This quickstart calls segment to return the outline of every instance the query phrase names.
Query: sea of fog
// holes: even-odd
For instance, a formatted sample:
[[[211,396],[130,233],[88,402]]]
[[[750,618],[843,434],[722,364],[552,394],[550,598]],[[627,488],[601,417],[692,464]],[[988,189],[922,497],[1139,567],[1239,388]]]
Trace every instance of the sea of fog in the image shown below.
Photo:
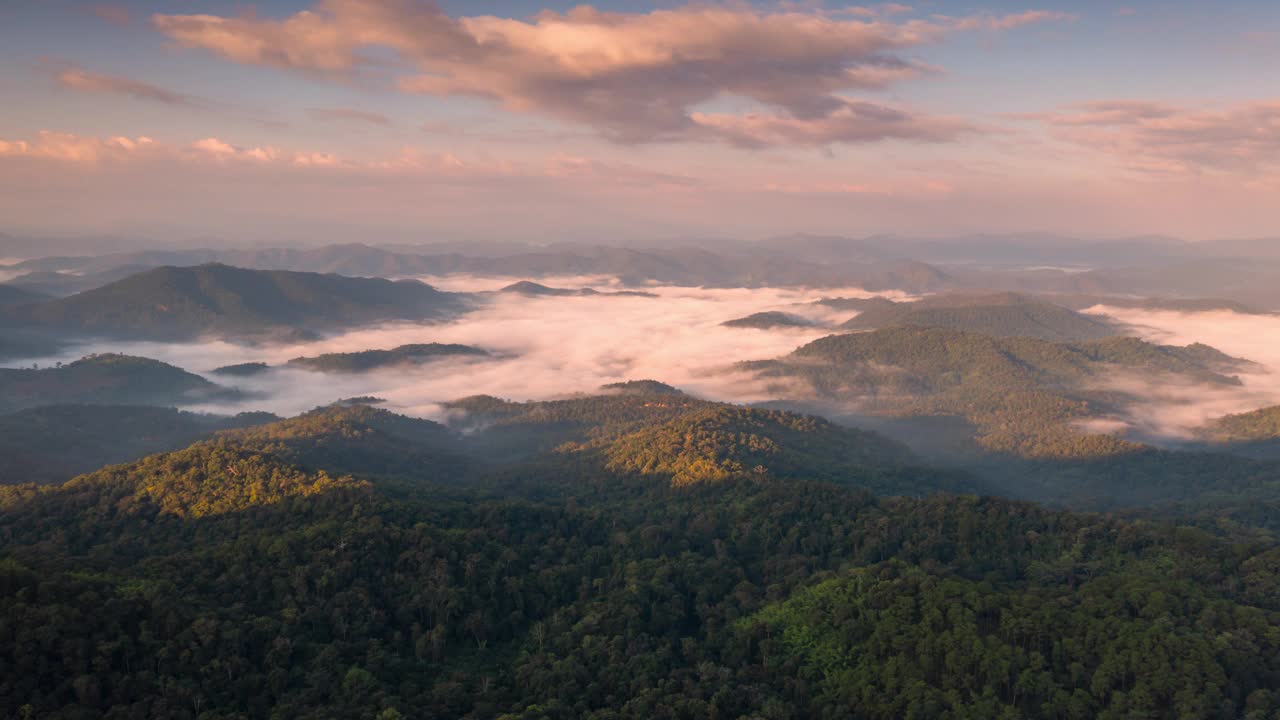
[[[59,356],[35,359],[41,366],[73,360],[91,352],[116,352],[159,359],[250,393],[235,403],[193,405],[186,409],[223,413],[262,409],[288,416],[343,398],[370,395],[386,399],[385,407],[409,415],[439,419],[444,413],[442,402],[483,393],[518,401],[547,399],[591,392],[604,384],[632,379],[657,379],[704,398],[736,402],[757,402],[774,398],[762,382],[733,369],[734,362],[778,357],[827,334],[855,314],[812,304],[823,297],[873,297],[857,288],[815,290],[792,288],[716,289],[652,285],[644,289],[657,297],[533,297],[503,293],[489,295],[477,310],[445,324],[395,323],[366,327],[314,341],[253,347],[219,340],[195,343],[104,342],[70,348]],[[1211,418],[1280,403],[1280,316],[1242,314],[1226,311],[1186,313],[1097,306],[1087,311],[1130,325],[1136,334],[1155,343],[1182,345],[1201,342],[1262,365],[1258,372],[1241,375],[1241,387],[1208,386],[1180,379],[1118,373],[1100,382],[1099,387],[1127,392],[1136,399],[1123,415],[1091,422],[1092,430],[1129,433],[1148,440],[1185,438]],[[292,358],[432,342],[470,344],[493,352],[493,359],[445,359],[414,367],[398,367],[357,374],[327,374],[286,367],[248,378],[209,375],[213,368],[250,361],[282,365]],[[803,316],[815,323],[815,327],[759,329],[723,327],[722,322],[758,312],[777,310]],[[481,293],[501,288],[521,278],[454,275],[420,278],[444,290]],[[576,276],[540,279],[543,285],[611,291],[623,289],[613,277]],[[903,293],[884,293],[888,298],[906,299]]]
[[[1129,408],[1127,417],[1116,420],[1139,435],[1151,439],[1179,439],[1191,436],[1194,430],[1213,418],[1280,404],[1280,315],[1243,314],[1225,310],[1204,312],[1157,311],[1098,306],[1086,311],[1129,325],[1140,338],[1160,344],[1183,346],[1197,342],[1209,345],[1229,355],[1253,361],[1261,366],[1258,371],[1238,374],[1243,385],[1236,387],[1190,383],[1176,378],[1118,374],[1109,379],[1109,387],[1130,393],[1141,400]]]
[[[237,403],[193,406],[186,409],[215,412],[266,410],[288,416],[346,397],[372,395],[386,399],[386,408],[418,417],[440,418],[441,403],[471,395],[486,394],[519,401],[553,398],[596,390],[600,385],[632,379],[657,379],[704,398],[742,402],[768,399],[763,387],[744,374],[731,371],[734,362],[774,358],[833,331],[822,327],[761,330],[723,327],[720,323],[760,311],[779,310],[803,316],[821,325],[834,325],[854,315],[810,303],[824,297],[872,297],[860,289],[714,289],[656,286],[644,288],[657,297],[535,297],[495,293],[477,310],[446,324],[393,323],[358,329],[316,341],[265,346],[248,346],[222,341],[193,343],[105,342],[71,348],[59,356],[35,359],[41,365],[72,360],[91,352],[116,352],[153,358],[199,373],[221,384],[249,391],[253,397]],[[246,362],[281,364],[300,356],[392,348],[406,343],[464,343],[494,352],[496,359],[447,359],[409,368],[399,367],[358,374],[327,374],[284,368],[247,379],[208,375],[215,367]],[[423,278],[441,289],[474,292],[495,290],[519,278],[452,276],[445,278]],[[619,290],[612,277],[564,277],[541,279],[548,286]]]

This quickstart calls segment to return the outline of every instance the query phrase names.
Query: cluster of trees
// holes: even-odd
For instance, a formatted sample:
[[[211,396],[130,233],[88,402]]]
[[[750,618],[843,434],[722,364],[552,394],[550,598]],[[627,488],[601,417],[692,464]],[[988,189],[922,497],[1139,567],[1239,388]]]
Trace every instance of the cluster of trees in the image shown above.
[[[90,474],[61,486],[0,488],[0,715],[17,718],[166,717],[200,720],[243,718],[542,718],[1134,717],[1270,718],[1280,707],[1280,550],[1269,538],[1225,538],[1174,524],[1059,513],[1016,502],[950,495],[880,498],[852,487],[751,472],[676,487],[669,470],[576,463],[583,453],[552,453],[515,472],[528,486],[416,484],[413,494],[382,473],[391,459],[364,475],[373,447],[393,455],[403,448],[381,440],[431,432],[370,408],[345,408],[231,433],[188,448]],[[683,419],[693,446],[729,458],[824,437],[819,421],[783,415],[716,415],[702,409]],[[601,403],[585,401],[558,408],[571,417]],[[867,464],[893,448],[870,446]],[[811,447],[782,448],[803,459]]]

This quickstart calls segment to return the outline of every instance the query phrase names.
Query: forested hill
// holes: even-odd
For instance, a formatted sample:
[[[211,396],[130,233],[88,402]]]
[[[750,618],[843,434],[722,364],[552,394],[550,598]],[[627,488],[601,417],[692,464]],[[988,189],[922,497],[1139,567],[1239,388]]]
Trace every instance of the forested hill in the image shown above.
[[[1079,313],[1061,306],[1030,297],[1011,293],[991,294],[955,294],[934,296],[910,302],[872,304],[864,306],[859,314],[841,326],[846,329],[867,330],[897,326],[938,327],[986,334],[998,337],[1029,337],[1052,341],[1076,341],[1100,339],[1120,334],[1119,329],[1104,320]]]
[[[781,327],[811,327],[815,324],[805,318],[794,314],[776,311],[768,311],[755,313],[747,316],[723,322],[722,325],[726,327],[760,329],[769,329]]]
[[[863,413],[901,417],[922,416],[958,416],[973,424],[978,442],[990,450],[1030,456],[1092,456],[1131,451],[1135,446],[1109,437],[1082,434],[1078,421],[1121,413],[1132,398],[1120,389],[1104,390],[1097,381],[1126,377],[1125,373],[1145,378],[1176,377],[1182,382],[1234,387],[1240,382],[1234,373],[1255,370],[1256,366],[1203,345],[1180,347],[1154,345],[1134,338],[1119,337],[1081,343],[1057,343],[1031,338],[1002,338],[947,329],[907,327],[820,338],[777,360],[742,363],[739,367],[765,378],[777,378],[779,397],[798,399],[797,379],[810,388],[808,399],[836,407],[853,405]]]
[[[280,419],[266,413],[246,413],[232,417],[183,412],[173,408],[130,405],[91,405],[77,404],[33,408],[0,416],[0,484],[41,483],[62,482],[105,465],[132,461],[157,452],[180,449],[220,431],[274,421]]]
[[[215,264],[191,267],[160,267],[69,297],[6,309],[0,318],[11,325],[98,336],[162,340],[187,340],[205,336],[248,338],[277,335],[293,336],[367,323],[398,320],[421,321],[445,319],[465,309],[464,296],[441,292],[423,283],[298,272],[251,270]]]
[[[0,413],[36,407],[74,403],[85,404],[137,405],[183,405],[238,397],[237,391],[222,387],[172,365],[146,358],[114,354],[97,354],[63,365],[34,369],[0,368]]]
[[[371,350],[343,353],[328,353],[316,356],[294,358],[288,362],[288,366],[321,372],[344,373],[364,372],[382,368],[414,366],[449,358],[468,358],[473,359],[490,357],[490,353],[484,349],[460,344],[422,343],[405,345],[387,350]]]
[[[1280,405],[1248,412],[1229,415],[1216,419],[1201,430],[1198,439],[1212,449],[1230,452],[1251,457],[1280,460]]]
[[[522,476],[554,473],[561,483],[549,493],[509,484],[503,496],[420,483],[411,494],[323,438],[361,438],[367,430],[400,440],[368,444],[388,450],[419,431],[426,446],[448,433],[389,415],[326,410],[86,475],[60,487],[0,490],[0,716],[61,719],[128,716],[215,720],[245,717],[589,719],[870,717],[1273,717],[1280,708],[1280,551],[1270,540],[1216,538],[1188,528],[1051,512],[1016,502],[953,496],[883,499],[837,484],[749,476],[675,485],[658,476],[636,484],[603,467],[567,462]],[[671,438],[737,437],[747,425],[804,456],[811,433],[796,416],[711,414],[701,406],[669,427]],[[475,399],[468,404],[511,419],[558,409],[565,418],[601,412],[601,402],[533,408]],[[642,453],[667,444],[656,438],[636,445]],[[351,472],[323,467],[341,460]]]

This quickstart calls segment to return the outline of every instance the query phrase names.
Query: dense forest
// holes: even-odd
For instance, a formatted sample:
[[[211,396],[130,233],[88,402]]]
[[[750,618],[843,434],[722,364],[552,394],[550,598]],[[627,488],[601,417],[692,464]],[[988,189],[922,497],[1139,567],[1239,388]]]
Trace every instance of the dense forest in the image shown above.
[[[1020,503],[965,495],[875,496],[853,483],[800,480],[813,432],[822,437],[821,421],[786,414],[722,415],[713,405],[677,415],[667,431],[691,443],[626,442],[633,419],[648,410],[626,395],[536,408],[475,399],[467,405],[515,427],[544,412],[566,422],[616,413],[599,442],[619,437],[597,461],[584,461],[583,450],[537,454],[512,469],[451,466],[439,456],[456,438],[448,428],[367,408],[336,408],[220,436],[185,449],[94,472],[57,487],[22,486],[0,490],[0,714],[18,718],[480,718],[1135,717],[1274,718],[1280,707],[1280,549],[1265,536],[1221,536],[1164,520],[1128,520],[1055,512]],[[772,460],[771,441],[789,446],[790,460],[765,473],[734,467],[685,483],[684,451],[720,453],[748,462]],[[902,449],[867,436],[860,467],[898,467]],[[410,441],[425,454],[406,463],[400,454]]]
[[[436,421],[396,414],[378,397],[353,397],[294,416],[196,414],[171,407],[247,397],[239,390],[283,375],[262,361],[213,369],[217,383],[156,360],[104,353],[50,368],[0,369],[0,717],[39,720],[174,718],[182,720],[463,718],[501,720],[908,718],[1280,718],[1280,462],[1252,449],[1275,445],[1275,409],[1222,418],[1180,447],[1157,447],[1087,430],[1081,422],[1117,416],[1133,397],[1105,381],[1126,373],[1234,389],[1259,366],[1204,345],[1164,346],[1112,334],[1112,325],[1032,298],[982,293],[906,303],[878,298],[823,298],[821,307],[892,327],[822,338],[780,358],[731,366],[781,389],[782,400],[755,407],[705,400],[655,379],[611,382],[590,393],[522,403],[482,394],[445,402]],[[153,314],[218,335],[260,330],[295,332],[401,316],[405,300],[434,320],[470,302],[417,283],[346,284],[349,278],[207,267],[156,271],[102,289],[95,308],[83,297],[18,305],[96,328],[165,327]],[[286,366],[339,374],[415,365],[447,357],[502,360],[470,345],[423,344],[301,357]],[[768,310],[728,324],[770,332],[801,317]],[[522,282],[509,294],[588,296]],[[921,454],[912,441],[948,436],[955,448]],[[299,320],[337,294],[323,320]]]

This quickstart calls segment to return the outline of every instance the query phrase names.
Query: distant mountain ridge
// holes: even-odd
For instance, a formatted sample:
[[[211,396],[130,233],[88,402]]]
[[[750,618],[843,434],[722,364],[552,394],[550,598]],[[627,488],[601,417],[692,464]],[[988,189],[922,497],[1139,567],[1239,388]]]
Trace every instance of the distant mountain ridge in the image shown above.
[[[251,270],[215,264],[190,267],[163,267],[137,274],[107,285],[69,297],[7,309],[0,318],[12,325],[77,334],[151,340],[192,340],[207,336],[238,338],[306,336],[318,332],[377,322],[442,320],[460,312],[468,305],[462,295],[441,292],[421,282],[347,277],[304,272]]]
[[[857,316],[839,326],[844,329],[868,330],[894,326],[937,327],[987,334],[999,337],[1029,337],[1053,341],[1096,340],[1121,334],[1120,329],[1105,320],[1082,314],[1048,302],[1014,293],[961,293],[926,297],[912,302],[868,304]]]

